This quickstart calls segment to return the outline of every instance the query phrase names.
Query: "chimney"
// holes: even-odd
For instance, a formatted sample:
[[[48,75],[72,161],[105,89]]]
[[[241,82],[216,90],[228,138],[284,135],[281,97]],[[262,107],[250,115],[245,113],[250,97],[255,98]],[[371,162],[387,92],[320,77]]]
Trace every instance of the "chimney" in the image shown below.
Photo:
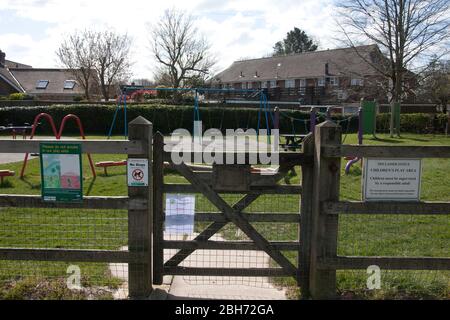
[[[2,51],[0,49],[0,67],[3,68],[4,68],[6,63],[5,60],[6,54]]]

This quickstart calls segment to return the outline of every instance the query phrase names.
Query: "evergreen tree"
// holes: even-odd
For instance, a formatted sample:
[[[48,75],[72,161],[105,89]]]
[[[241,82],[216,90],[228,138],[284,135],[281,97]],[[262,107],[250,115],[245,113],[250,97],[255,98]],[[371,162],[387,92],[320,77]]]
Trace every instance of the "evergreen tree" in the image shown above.
[[[274,47],[274,56],[285,55],[295,53],[299,53],[304,52],[313,51],[317,50],[318,46],[305,32],[294,26],[294,29],[288,32],[286,38],[281,41],[277,42]]]

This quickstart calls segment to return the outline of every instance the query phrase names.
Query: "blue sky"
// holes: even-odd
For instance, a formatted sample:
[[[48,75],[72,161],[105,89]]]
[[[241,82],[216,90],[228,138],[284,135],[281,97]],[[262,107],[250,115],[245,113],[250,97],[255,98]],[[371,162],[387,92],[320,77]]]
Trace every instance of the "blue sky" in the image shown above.
[[[75,30],[89,27],[113,29],[119,32],[126,32],[133,37],[132,61],[134,61],[133,72],[135,77],[151,78],[156,64],[151,55],[149,39],[148,24],[154,23],[166,8],[175,7],[190,12],[196,19],[198,30],[211,42],[212,50],[218,61],[216,71],[223,69],[237,59],[261,57],[270,53],[275,42],[281,40],[289,30],[296,26],[304,30],[318,41],[322,49],[332,48],[336,46],[332,39],[335,28],[333,20],[333,2],[329,0],[256,0],[234,1],[195,0],[186,1],[168,0],[162,1],[112,0],[0,0],[0,49],[7,53],[7,59],[29,64],[35,67],[59,67],[55,52],[64,37]]]

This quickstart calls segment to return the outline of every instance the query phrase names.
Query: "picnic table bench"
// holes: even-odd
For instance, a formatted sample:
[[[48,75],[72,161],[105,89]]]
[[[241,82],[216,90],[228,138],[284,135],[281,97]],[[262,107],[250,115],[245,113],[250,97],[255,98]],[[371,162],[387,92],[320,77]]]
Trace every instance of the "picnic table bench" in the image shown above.
[[[280,146],[286,151],[289,149],[295,151],[296,149],[301,147],[301,144],[303,140],[306,136],[305,134],[280,134],[280,138],[284,137],[285,139],[285,143],[280,143]]]

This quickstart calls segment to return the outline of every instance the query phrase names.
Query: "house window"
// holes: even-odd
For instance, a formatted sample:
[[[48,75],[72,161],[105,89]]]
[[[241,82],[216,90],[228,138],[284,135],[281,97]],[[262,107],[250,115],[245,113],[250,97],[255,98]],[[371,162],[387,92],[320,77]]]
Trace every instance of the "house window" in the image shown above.
[[[364,80],[359,78],[352,78],[351,81],[351,86],[363,86],[364,84]]]
[[[339,84],[338,77],[331,77],[329,78],[330,80],[330,85],[333,86],[338,86]]]
[[[247,88],[250,89],[252,89],[252,82],[248,82],[247,84]]]
[[[337,95],[337,99],[340,100],[344,100],[348,97],[347,96],[346,92],[342,90],[338,90],[336,93]]]
[[[267,88],[267,81],[262,81],[261,84],[261,88]]]
[[[295,88],[295,80],[293,79],[287,79],[289,80],[285,80],[285,88]]]
[[[300,88],[302,88],[306,87],[306,79],[300,79],[299,84]]]
[[[270,88],[274,88],[278,85],[276,85],[276,80],[270,80]]]
[[[324,87],[325,85],[325,79],[323,78],[319,78],[317,82],[318,86],[320,87]]]
[[[64,83],[64,89],[73,90],[75,86],[76,83],[75,80],[66,80]]]
[[[247,84],[244,82],[242,82],[241,85],[241,89],[247,89]]]
[[[48,85],[49,81],[47,80],[39,80],[36,85],[36,89],[46,89]]]

